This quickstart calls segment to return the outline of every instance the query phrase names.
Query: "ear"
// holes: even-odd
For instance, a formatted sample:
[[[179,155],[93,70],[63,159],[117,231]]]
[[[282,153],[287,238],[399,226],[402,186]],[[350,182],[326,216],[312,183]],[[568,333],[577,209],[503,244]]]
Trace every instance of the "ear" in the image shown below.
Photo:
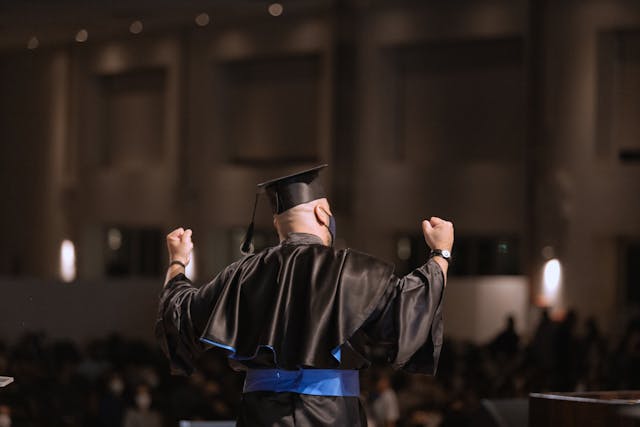
[[[314,213],[317,221],[324,226],[329,226],[329,222],[330,222],[329,218],[330,216],[324,208],[317,204],[314,208]]]

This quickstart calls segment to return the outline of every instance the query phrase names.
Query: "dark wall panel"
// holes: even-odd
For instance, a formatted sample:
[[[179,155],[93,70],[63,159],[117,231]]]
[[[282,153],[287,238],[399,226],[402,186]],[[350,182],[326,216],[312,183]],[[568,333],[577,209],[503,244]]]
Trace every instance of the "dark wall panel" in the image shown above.
[[[228,150],[230,160],[236,162],[259,163],[265,162],[276,163],[303,161],[314,161],[319,157],[318,132],[320,59],[315,56],[303,56],[268,59],[245,60],[223,64],[218,67],[219,75],[216,101],[222,114],[218,125],[222,128],[223,142]]]

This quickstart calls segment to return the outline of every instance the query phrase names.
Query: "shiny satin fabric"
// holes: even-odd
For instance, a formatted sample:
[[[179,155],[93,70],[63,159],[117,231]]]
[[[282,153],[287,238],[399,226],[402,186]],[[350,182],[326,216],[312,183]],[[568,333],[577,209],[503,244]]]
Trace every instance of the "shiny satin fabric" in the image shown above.
[[[156,333],[163,349],[172,363],[174,373],[190,373],[196,357],[203,351],[214,346],[226,349],[233,361],[247,361],[271,352],[273,364],[282,369],[296,370],[300,367],[312,367],[332,369],[342,367],[331,351],[344,344],[369,317],[391,284],[392,266],[367,255],[351,250],[338,250],[322,245],[317,236],[299,235],[292,242],[286,240],[278,246],[245,257],[225,269],[210,283],[197,290],[183,275],[179,275],[166,286],[161,295],[160,310]],[[233,368],[242,369],[244,364],[232,363]]]
[[[302,245],[286,243],[256,255],[245,257],[219,286],[223,287],[214,305],[208,308],[210,316],[202,337],[207,342],[214,342],[232,349],[230,357],[237,360],[253,359],[259,348],[273,349],[274,363],[281,368],[294,370],[299,367],[338,368],[341,363],[332,355],[333,350],[342,345],[368,318],[389,285],[392,267],[369,256],[349,250],[337,251],[321,244]]]
[[[334,370],[320,369],[301,369],[294,371],[275,369],[251,369],[246,372],[243,389],[243,393],[258,391],[291,392],[301,394],[321,396],[347,396],[356,397],[360,396],[359,377],[359,372],[355,370],[338,369]]]
[[[445,279],[437,263],[433,259],[404,277],[393,276],[391,266],[364,254],[348,250],[339,251],[322,245],[316,236],[295,234],[278,246],[244,258],[223,270],[214,280],[198,289],[182,273],[170,280],[161,293],[156,333],[161,347],[170,360],[173,373],[189,374],[201,353],[213,347],[226,349],[231,367],[237,370],[258,369],[362,369],[368,366],[366,347],[373,349],[395,367],[426,374],[435,374],[442,343],[443,328],[442,309]],[[239,425],[359,425],[362,413],[356,397],[315,396],[295,393],[252,392],[244,394]],[[335,356],[337,347],[340,351],[339,361]]]
[[[433,260],[400,279],[391,273],[391,267],[367,255],[348,250],[338,251],[322,245],[317,237],[295,233],[283,244],[246,257],[224,269],[214,280],[198,289],[181,273],[173,278],[161,292],[156,332],[161,347],[171,362],[172,373],[189,375],[200,353],[214,346],[202,342],[201,338],[217,343],[231,355],[230,364],[236,370],[258,367],[288,369],[311,367],[323,369],[360,369],[369,365],[364,353],[364,342],[385,349],[392,365],[416,372],[434,374],[443,336],[442,303],[444,292],[444,275]],[[341,353],[340,363],[331,353],[340,345]]]

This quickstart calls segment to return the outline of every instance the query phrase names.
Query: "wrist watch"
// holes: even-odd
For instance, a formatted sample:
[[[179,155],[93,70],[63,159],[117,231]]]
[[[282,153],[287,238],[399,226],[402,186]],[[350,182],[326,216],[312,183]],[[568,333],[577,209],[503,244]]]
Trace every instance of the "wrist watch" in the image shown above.
[[[437,249],[432,249],[429,255],[429,259],[435,256],[439,256],[446,260],[448,264],[449,263],[451,262],[451,253],[449,250],[443,249],[445,250]]]

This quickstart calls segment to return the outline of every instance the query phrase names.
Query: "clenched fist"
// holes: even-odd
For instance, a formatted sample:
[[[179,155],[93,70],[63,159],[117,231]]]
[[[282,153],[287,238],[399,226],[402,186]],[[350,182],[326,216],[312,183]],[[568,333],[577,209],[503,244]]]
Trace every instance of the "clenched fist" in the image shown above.
[[[189,264],[193,248],[193,244],[191,238],[192,234],[192,230],[190,229],[185,230],[181,227],[168,234],[166,238],[170,261],[179,261],[187,265]]]
[[[432,217],[428,220],[424,220],[422,223],[422,228],[425,240],[428,246],[433,250],[438,249],[451,251],[454,240],[454,233],[453,224],[450,222],[437,217]]]

